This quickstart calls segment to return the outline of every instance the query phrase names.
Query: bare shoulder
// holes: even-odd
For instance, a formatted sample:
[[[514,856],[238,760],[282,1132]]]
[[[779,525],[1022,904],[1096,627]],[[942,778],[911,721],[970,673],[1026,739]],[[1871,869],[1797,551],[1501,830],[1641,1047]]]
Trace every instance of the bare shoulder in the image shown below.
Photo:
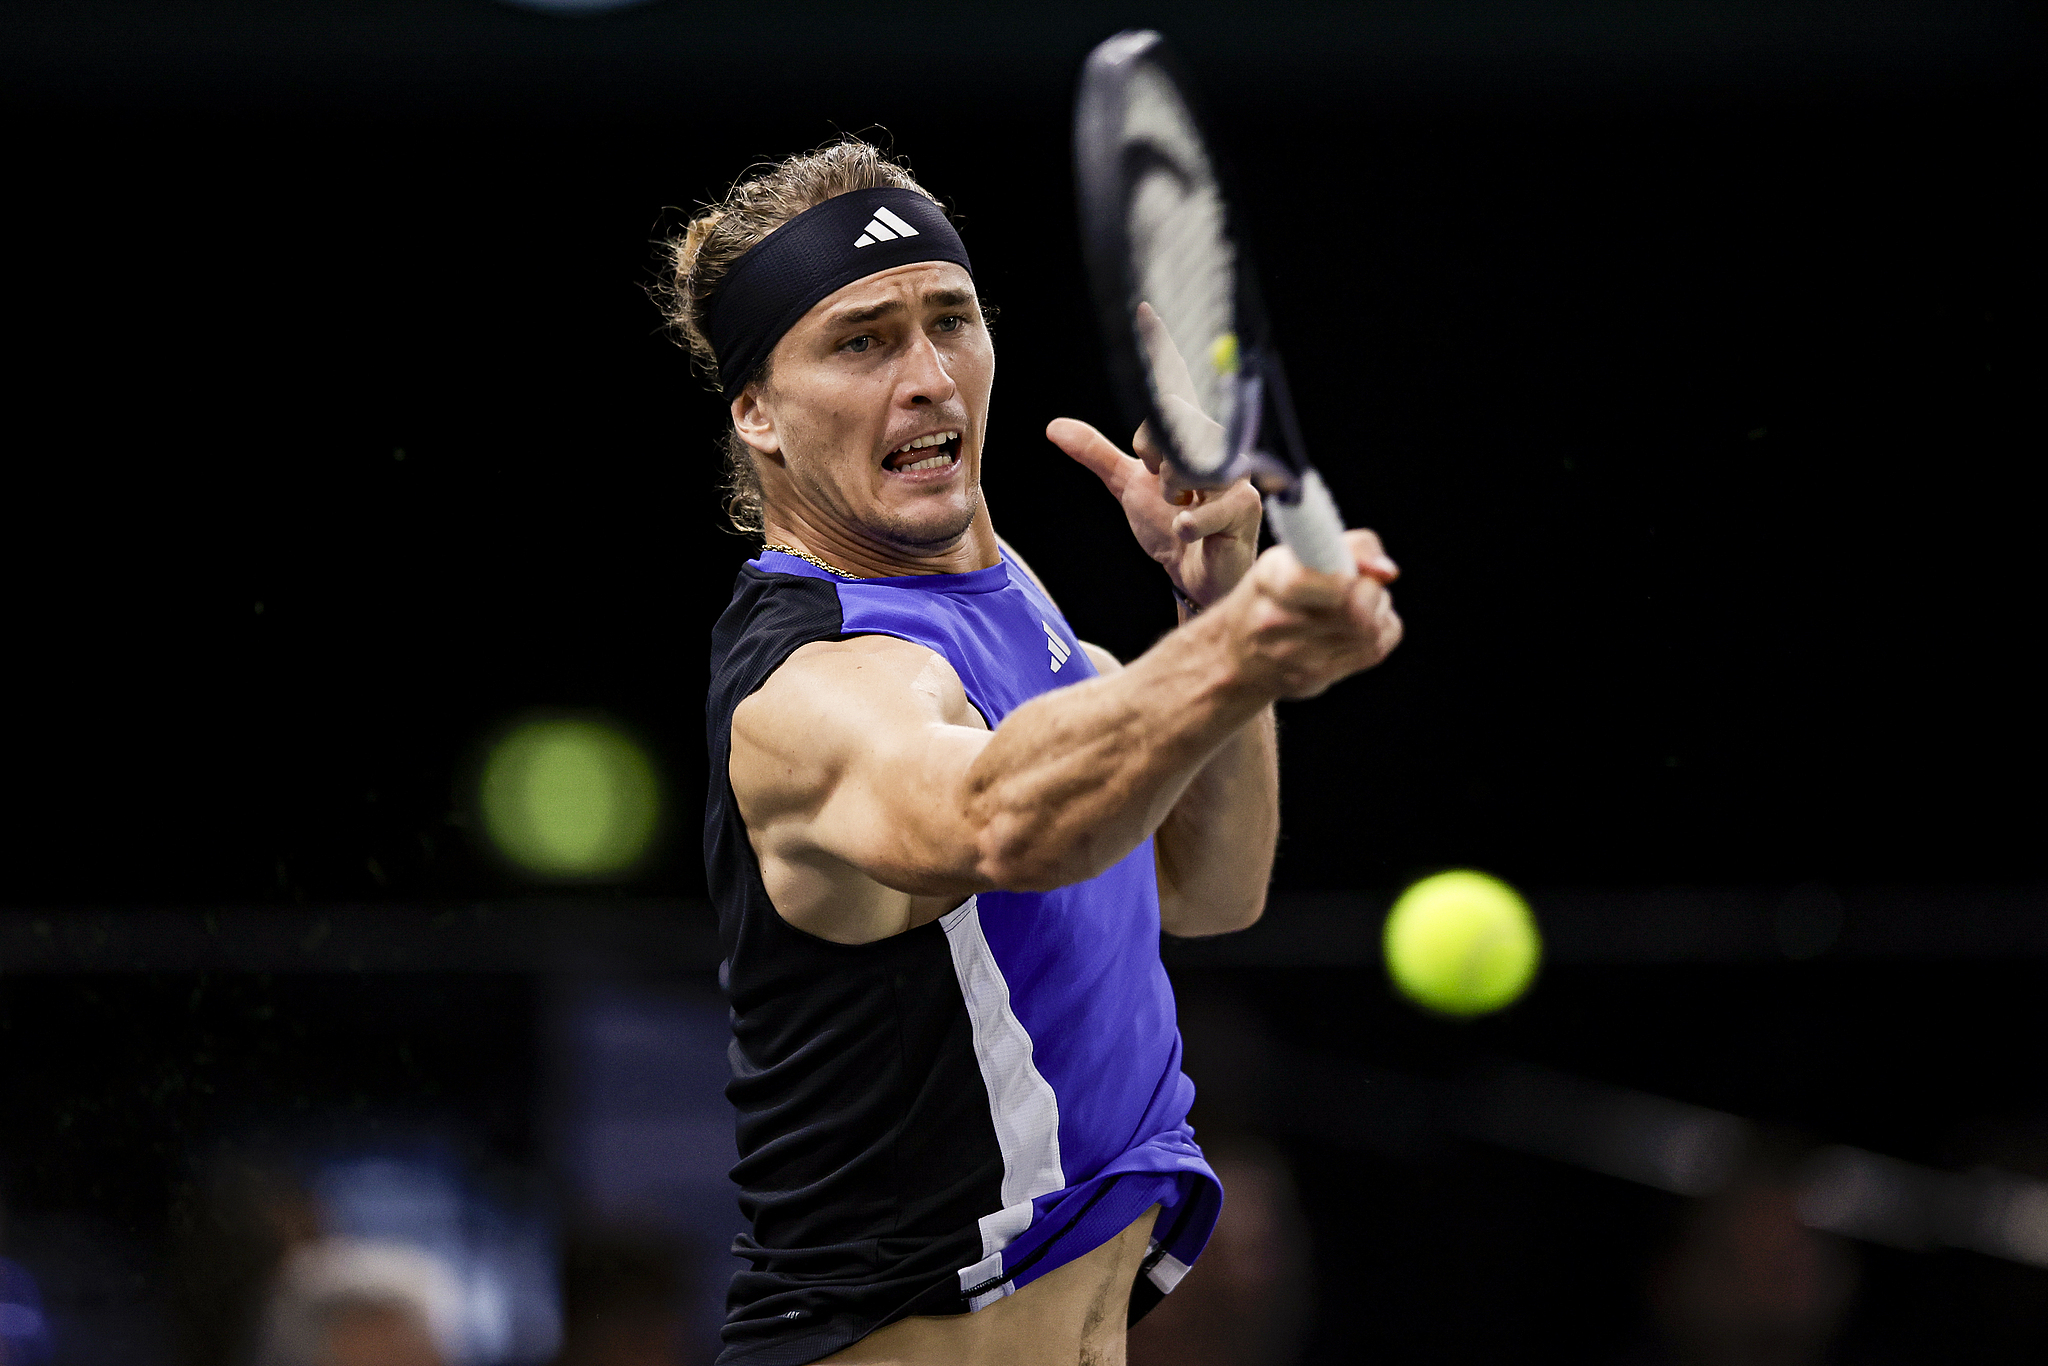
[[[987,729],[950,664],[936,650],[890,636],[864,635],[838,641],[814,642],[798,649],[732,713],[732,776],[744,804],[747,797],[794,796],[831,782],[852,755],[887,744],[890,738],[934,723]]]
[[[826,720],[850,710],[857,715],[884,701],[899,713],[906,700],[918,705],[921,720],[937,718],[956,724],[982,724],[953,668],[943,656],[926,646],[892,636],[862,635],[843,640],[814,642],[797,649],[735,713],[736,724],[742,712],[795,712]]]

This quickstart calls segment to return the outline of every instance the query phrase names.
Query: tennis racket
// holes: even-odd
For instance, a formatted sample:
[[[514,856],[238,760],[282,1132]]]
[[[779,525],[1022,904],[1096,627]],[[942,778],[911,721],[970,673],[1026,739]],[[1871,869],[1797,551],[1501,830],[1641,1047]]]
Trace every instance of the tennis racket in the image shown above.
[[[1195,113],[1188,82],[1158,32],[1123,32],[1094,48],[1082,70],[1074,130],[1079,209],[1084,250],[1116,391],[1133,427],[1147,423],[1162,456],[1192,487],[1221,488],[1248,476],[1265,496],[1268,523],[1304,564],[1329,574],[1355,575],[1341,516],[1323,481],[1306,459],[1279,356],[1271,344],[1250,260]]]

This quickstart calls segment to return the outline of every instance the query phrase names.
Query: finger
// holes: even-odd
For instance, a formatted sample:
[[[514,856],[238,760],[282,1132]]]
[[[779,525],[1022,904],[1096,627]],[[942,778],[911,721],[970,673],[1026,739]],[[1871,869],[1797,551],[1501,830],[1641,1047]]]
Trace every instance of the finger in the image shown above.
[[[1307,614],[1323,614],[1346,611],[1349,598],[1349,590],[1357,581],[1308,569],[1284,543],[1270,548],[1254,562],[1252,577],[1258,591],[1289,611]]]
[[[1225,435],[1224,428],[1192,402],[1175,394],[1162,394],[1160,405],[1170,427],[1169,435],[1183,443],[1192,442],[1205,449],[1204,464],[1211,456],[1220,458]],[[1181,494],[1200,486],[1188,480],[1170,461],[1162,476],[1166,483],[1170,501],[1181,503],[1188,501]],[[1191,456],[1196,453],[1185,449],[1182,454]]]
[[[1179,506],[1189,506],[1197,500],[1197,489],[1186,481],[1177,468],[1170,463],[1165,463],[1156,472],[1160,475],[1162,497],[1167,501]]]
[[[1176,516],[1172,525],[1173,533],[1184,543],[1191,543],[1235,529],[1247,520],[1247,511],[1243,500],[1236,496],[1237,489],[1198,501]]]
[[[1405,633],[1404,621],[1393,608],[1390,595],[1383,597],[1375,618],[1377,654],[1382,659],[1399,645]]]
[[[1346,531],[1346,542],[1352,553],[1360,574],[1384,583],[1393,583],[1400,575],[1400,568],[1385,552],[1379,537],[1371,530],[1362,528]]]
[[[1056,418],[1046,428],[1046,437],[1067,455],[1097,475],[1112,494],[1120,497],[1135,463],[1110,440],[1090,424],[1072,418]]]
[[[1351,582],[1348,595],[1348,606],[1352,620],[1361,629],[1368,632],[1374,631],[1383,606],[1390,601],[1390,595],[1385,587],[1374,578],[1362,574]]]
[[[1161,393],[1181,397],[1190,402],[1194,400],[1196,390],[1186,363],[1175,345],[1162,320],[1149,302],[1140,302],[1136,315],[1137,331],[1150,359],[1155,382]]]
[[[1159,493],[1163,501],[1177,505],[1186,505],[1195,499],[1192,491],[1179,487],[1172,466],[1165,462],[1164,455],[1149,420],[1140,426],[1134,438],[1133,451],[1148,473],[1160,481]]]
[[[1403,630],[1402,621],[1394,607],[1391,593],[1375,581],[1361,577],[1352,591],[1350,607],[1353,623],[1365,637],[1374,659],[1383,658],[1399,643]]]
[[[1133,439],[1133,453],[1143,464],[1148,472],[1155,476],[1159,476],[1163,454],[1149,421],[1140,426]]]

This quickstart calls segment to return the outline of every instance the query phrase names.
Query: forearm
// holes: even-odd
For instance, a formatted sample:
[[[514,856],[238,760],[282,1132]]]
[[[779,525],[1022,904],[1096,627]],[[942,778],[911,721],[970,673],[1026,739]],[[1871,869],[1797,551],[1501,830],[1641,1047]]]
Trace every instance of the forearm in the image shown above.
[[[1155,844],[1163,928],[1178,936],[1214,935],[1246,928],[1262,914],[1278,836],[1277,725],[1270,705],[1242,726],[1195,775],[1156,833]]]
[[[1272,700],[1272,692],[1246,680],[1224,620],[1206,618],[1195,627],[1175,632],[1119,673],[1037,698],[1006,718],[965,774],[964,809],[974,833],[980,876],[991,885],[1034,891],[1071,884],[1106,870],[1162,826],[1200,776]],[[1234,760],[1224,768],[1235,775],[1242,763]]]
[[[1379,660],[1399,640],[1400,626],[1381,582],[1368,572],[1351,581],[1313,573],[1277,547],[1230,591],[1125,669],[1040,696],[1013,710],[992,733],[981,726],[949,664],[927,649],[882,636],[806,645],[734,713],[732,781],[750,832],[777,859],[823,858],[897,892],[943,899],[996,888],[1032,891],[1071,885],[1106,871],[1162,827],[1199,777],[1206,783],[1185,814],[1188,833],[1169,835],[1169,892],[1213,892],[1215,904],[1175,920],[1190,925],[1251,913],[1270,853],[1273,781],[1269,722],[1241,741],[1238,735],[1278,698],[1308,697]],[[1267,825],[1225,876],[1196,857],[1217,831],[1261,829],[1247,812],[1263,812]],[[1367,532],[1353,532],[1362,569],[1394,574]],[[1230,754],[1204,779],[1205,769],[1235,743]]]

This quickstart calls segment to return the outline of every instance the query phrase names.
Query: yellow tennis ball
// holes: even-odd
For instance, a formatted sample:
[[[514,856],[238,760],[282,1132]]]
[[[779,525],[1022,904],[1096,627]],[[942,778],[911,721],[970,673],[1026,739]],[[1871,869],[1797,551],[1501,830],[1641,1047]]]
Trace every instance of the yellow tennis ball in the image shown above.
[[[1240,354],[1238,337],[1233,331],[1218,335],[1211,344],[1209,351],[1209,360],[1214,373],[1220,376],[1236,373],[1239,365]]]
[[[1454,1016],[1474,1016],[1498,1009],[1514,1001],[1536,976],[1542,943],[1532,914],[1525,900],[1504,882],[1479,872],[1462,870],[1437,874],[1414,883],[1397,898],[1384,927],[1383,943],[1388,969],[1397,987],[1412,1000],[1430,1010]]]

